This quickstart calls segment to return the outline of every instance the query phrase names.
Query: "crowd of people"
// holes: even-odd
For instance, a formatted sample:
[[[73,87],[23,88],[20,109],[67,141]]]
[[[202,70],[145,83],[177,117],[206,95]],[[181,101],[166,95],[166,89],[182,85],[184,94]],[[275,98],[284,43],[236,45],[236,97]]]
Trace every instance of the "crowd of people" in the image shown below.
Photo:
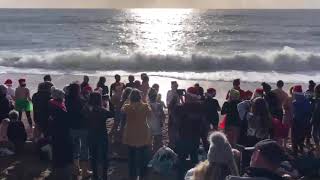
[[[220,107],[219,102],[215,97],[217,91],[213,88],[209,88],[205,91],[198,83],[186,89],[180,89],[177,81],[171,81],[171,88],[167,93],[165,104],[162,100],[159,92],[160,84],[149,85],[149,76],[145,73],[141,73],[141,81],[130,75],[126,84],[121,81],[121,75],[114,75],[115,81],[108,88],[105,77],[100,77],[96,86],[90,86],[89,76],[84,76],[83,82],[73,82],[65,86],[62,90],[55,87],[50,75],[43,76],[44,81],[38,85],[38,91],[31,96],[30,91],[27,87],[25,79],[18,79],[19,86],[14,90],[12,80],[8,79],[0,87],[0,147],[6,147],[12,150],[17,154],[23,153],[23,146],[28,137],[26,129],[30,129],[33,133],[32,141],[39,145],[41,151],[47,150],[49,159],[51,160],[53,172],[62,179],[70,179],[74,176],[80,176],[84,179],[91,177],[93,179],[107,179],[107,175],[109,160],[108,151],[110,143],[119,143],[127,146],[128,162],[128,176],[130,180],[143,179],[148,179],[148,164],[153,154],[169,149],[177,156],[176,169],[177,179],[200,180],[236,180],[244,178],[255,179],[263,178],[272,180],[296,178],[300,177],[287,172],[279,171],[282,163],[290,160],[288,153],[295,159],[305,154],[306,150],[313,152],[316,158],[320,158],[320,86],[309,80],[309,88],[304,92],[301,85],[296,85],[290,88],[289,94],[283,90],[284,82],[280,80],[276,83],[277,88],[273,90],[270,84],[264,82],[253,92],[249,90],[245,91],[240,88],[240,79],[235,79],[232,87],[227,93],[225,102]],[[199,163],[199,151],[202,147],[207,157],[205,161]],[[164,144],[163,135],[163,128],[168,129],[168,143]],[[29,125],[26,128],[21,120],[24,111]],[[108,130],[106,124],[107,120],[113,122],[112,128]],[[243,155],[249,153],[249,159]]]

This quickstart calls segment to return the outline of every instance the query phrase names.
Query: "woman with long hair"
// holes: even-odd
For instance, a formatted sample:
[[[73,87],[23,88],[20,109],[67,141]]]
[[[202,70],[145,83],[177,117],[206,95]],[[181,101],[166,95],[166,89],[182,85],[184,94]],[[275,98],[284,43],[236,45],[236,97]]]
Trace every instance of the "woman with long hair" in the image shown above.
[[[71,134],[73,141],[73,146],[74,154],[73,152],[74,164],[74,174],[79,176],[80,172],[80,166],[82,170],[81,176],[84,177],[90,176],[89,175],[88,171],[89,165],[88,163],[89,155],[87,143],[88,131],[88,125],[86,120],[82,112],[83,108],[84,107],[83,102],[80,97],[81,91],[80,84],[76,83],[71,83],[69,86],[68,93],[66,97],[66,106],[69,117],[71,121]]]
[[[248,113],[248,118],[247,116],[248,124],[248,146],[253,146],[258,142],[265,139],[269,138],[272,126],[272,117],[267,104],[265,100],[262,98],[257,98],[253,100],[253,101],[251,113]]]
[[[144,179],[146,175],[147,170],[148,158],[148,153],[149,147],[151,143],[151,138],[150,129],[147,121],[147,117],[149,116],[151,110],[148,104],[142,102],[142,98],[139,90],[133,89],[130,95],[129,100],[130,98],[130,104],[126,104],[122,107],[122,111],[126,114],[127,119],[127,123],[124,129],[123,139],[123,143],[128,146],[128,158],[129,176],[130,180],[136,180],[138,175],[140,179]]]
[[[85,116],[88,122],[88,138],[89,144],[91,165],[93,173],[93,179],[99,179],[98,168],[102,166],[103,173],[102,176],[104,180],[108,179],[107,178],[108,162],[108,131],[106,125],[106,121],[114,115],[105,109],[102,105],[102,98],[101,93],[95,92],[90,94],[88,105],[84,108]]]
[[[210,147],[207,155],[208,159],[206,161],[202,162],[188,172],[185,178],[187,180],[224,180],[229,175],[238,176],[239,174],[237,166],[234,158],[234,154],[230,144],[228,141],[226,136],[222,133],[216,131],[210,135],[209,139],[210,143]]]

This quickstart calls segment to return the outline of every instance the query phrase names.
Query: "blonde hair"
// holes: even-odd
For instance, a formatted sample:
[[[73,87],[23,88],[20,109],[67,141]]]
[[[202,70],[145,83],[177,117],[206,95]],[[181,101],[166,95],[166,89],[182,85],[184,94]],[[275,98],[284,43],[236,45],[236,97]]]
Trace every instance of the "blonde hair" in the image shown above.
[[[215,132],[210,135],[209,139],[210,143],[210,148],[208,154],[208,160],[197,165],[195,168],[192,180],[223,180],[227,177],[225,176],[231,175],[238,176],[239,174],[232,150],[231,146],[226,137],[223,133],[219,132]]]
[[[239,175],[235,162],[233,164],[229,165],[217,163],[211,163],[207,160],[205,161],[200,163],[195,167],[194,172],[192,179],[193,180],[224,180],[228,175],[239,176]]]

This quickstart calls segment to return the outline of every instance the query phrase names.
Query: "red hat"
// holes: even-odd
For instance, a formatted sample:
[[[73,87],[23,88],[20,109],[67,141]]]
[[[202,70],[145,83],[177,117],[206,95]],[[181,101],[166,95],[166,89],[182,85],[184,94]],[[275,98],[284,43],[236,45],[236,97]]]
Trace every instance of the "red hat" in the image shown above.
[[[297,85],[293,87],[293,93],[296,94],[302,94],[303,93],[302,86],[301,85]]]
[[[213,88],[208,88],[207,91],[207,93],[212,94],[216,94],[216,90]]]
[[[198,91],[196,87],[190,87],[187,89],[187,93],[194,94],[198,94]]]
[[[4,84],[7,85],[12,85],[12,83],[13,83],[11,79],[7,79]]]
[[[255,94],[259,94],[262,95],[264,91],[262,88],[258,88],[255,90]]]

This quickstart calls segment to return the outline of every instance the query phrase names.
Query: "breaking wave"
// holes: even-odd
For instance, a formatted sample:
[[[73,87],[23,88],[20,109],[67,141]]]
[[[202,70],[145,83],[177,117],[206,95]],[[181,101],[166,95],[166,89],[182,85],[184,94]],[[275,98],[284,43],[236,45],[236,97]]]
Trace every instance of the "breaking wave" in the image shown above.
[[[50,52],[37,54],[35,53],[19,53],[21,54],[0,53],[0,66],[22,68],[35,68],[55,70],[70,70],[81,71],[92,70],[96,71],[107,70],[140,71],[155,71],[178,72],[188,71],[195,72],[209,72],[235,70],[240,71],[248,71],[265,72],[269,71],[286,72],[291,72],[302,71],[307,72],[320,70],[320,54],[311,52],[299,51],[289,47],[284,47],[282,50],[268,51],[257,53],[244,53],[226,56],[218,55],[202,55],[196,54],[183,56],[173,55],[155,55],[135,54],[127,56],[121,55],[113,55],[101,50],[92,50],[88,51],[78,50],[70,50],[59,52]]]

